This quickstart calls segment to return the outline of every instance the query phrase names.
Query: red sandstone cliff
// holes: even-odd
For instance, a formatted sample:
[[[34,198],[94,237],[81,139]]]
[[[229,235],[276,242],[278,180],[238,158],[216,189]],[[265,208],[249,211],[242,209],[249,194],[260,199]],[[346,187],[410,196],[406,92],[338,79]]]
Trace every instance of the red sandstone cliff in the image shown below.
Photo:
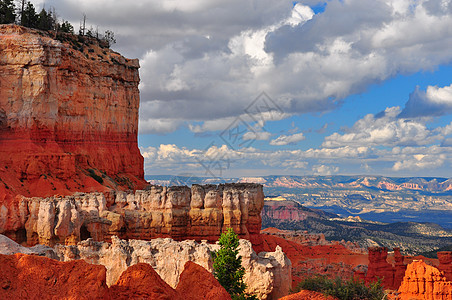
[[[67,44],[53,39],[43,32],[10,25],[0,25],[0,203],[18,194],[29,196],[48,196],[58,194],[68,195],[75,191],[103,191],[111,189],[128,189],[144,185],[143,160],[137,145],[139,90],[138,60],[130,60],[91,41],[80,41],[74,36],[66,36]]]

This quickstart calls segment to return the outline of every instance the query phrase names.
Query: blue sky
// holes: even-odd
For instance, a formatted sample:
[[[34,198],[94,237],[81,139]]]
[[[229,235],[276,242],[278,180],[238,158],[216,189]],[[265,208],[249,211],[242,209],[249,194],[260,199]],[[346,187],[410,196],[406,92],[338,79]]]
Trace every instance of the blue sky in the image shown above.
[[[87,0],[45,1],[46,7],[53,6],[63,16],[77,26],[83,12],[87,15],[88,24],[116,32],[117,44],[113,47],[125,56],[140,58],[141,95],[139,145],[145,160],[145,174],[193,174],[199,176],[254,176],[276,174],[304,175],[309,174],[369,174],[393,176],[451,176],[452,142],[452,0],[364,0],[298,1],[246,0],[138,1],[102,0],[94,2]],[[38,7],[43,5],[43,1],[34,1]]]

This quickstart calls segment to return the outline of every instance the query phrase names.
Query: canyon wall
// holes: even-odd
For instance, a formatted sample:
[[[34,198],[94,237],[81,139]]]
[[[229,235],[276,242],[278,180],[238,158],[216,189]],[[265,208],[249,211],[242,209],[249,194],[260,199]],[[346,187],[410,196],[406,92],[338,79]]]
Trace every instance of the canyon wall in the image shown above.
[[[20,243],[28,245],[43,244],[52,246],[57,243],[64,244],[75,244],[80,241],[89,238],[99,241],[109,241],[112,235],[125,239],[136,239],[147,240],[159,237],[171,237],[177,240],[187,239],[217,241],[221,233],[232,227],[241,238],[249,239],[256,245],[260,243],[261,213],[264,198],[262,186],[257,184],[227,184],[223,185],[194,185],[190,187],[172,187],[150,186],[145,190],[138,190],[132,193],[123,192],[97,193],[79,193],[69,196],[55,196],[44,198],[36,197],[30,198],[22,197],[8,206],[0,204],[0,232]]]
[[[13,25],[0,25],[0,203],[12,202],[15,195],[33,196],[68,195],[76,191],[88,192],[139,188],[144,186],[143,159],[137,145],[139,97],[139,64],[137,59],[127,59],[100,44],[95,40],[77,36],[60,34],[58,38],[64,42],[51,38],[48,33]]]

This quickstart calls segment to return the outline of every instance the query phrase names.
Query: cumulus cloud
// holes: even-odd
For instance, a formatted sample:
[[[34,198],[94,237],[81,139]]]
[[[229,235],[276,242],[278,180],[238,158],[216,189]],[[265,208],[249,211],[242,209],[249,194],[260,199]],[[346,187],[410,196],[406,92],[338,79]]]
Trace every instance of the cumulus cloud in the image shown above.
[[[395,162],[392,168],[394,171],[409,170],[435,169],[443,165],[446,159],[446,155],[444,154],[437,155],[421,154],[416,154],[403,160]]]
[[[339,172],[339,167],[330,165],[317,165],[313,167],[313,171],[315,175],[331,175],[336,173]]]
[[[140,133],[169,132],[180,126],[194,125],[196,129],[203,130],[203,123],[242,115],[247,106],[261,91],[266,91],[284,112],[286,117],[295,114],[330,111],[340,105],[340,100],[352,94],[363,91],[371,84],[382,81],[395,75],[433,69],[440,64],[452,62],[452,14],[449,4],[440,4],[436,1],[387,0],[383,1],[366,0],[328,1],[323,12],[315,15],[306,4],[313,5],[319,1],[300,1],[294,6],[292,1],[253,0],[209,1],[199,0],[191,1],[149,0],[126,2],[122,1],[46,0],[46,6],[53,6],[65,18],[71,20],[76,27],[85,12],[89,21],[103,29],[112,29],[116,33],[118,42],[114,47],[126,56],[139,57],[141,64],[141,91],[142,107]],[[159,119],[159,126],[150,126],[150,119]]]
[[[270,145],[281,146],[290,144],[294,144],[298,143],[298,142],[306,139],[306,138],[303,133],[296,133],[292,135],[281,135],[275,139],[274,139],[270,141]]]
[[[251,147],[246,147],[238,149],[232,149],[224,145],[218,146],[212,145],[206,149],[190,149],[172,144],[163,144],[158,147],[140,148],[145,160],[145,174],[173,174],[190,173],[199,176],[211,176],[215,177],[234,176],[241,176],[245,165],[248,174],[252,175],[273,174],[286,174],[290,175],[305,174],[328,175],[336,174],[342,170],[354,170],[358,173],[365,171],[382,174],[390,172],[400,174],[406,174],[422,176],[430,175],[441,176],[436,170],[452,162],[452,147],[445,145],[395,147],[386,149],[380,149],[376,147],[355,147],[349,146],[338,148],[325,148],[302,150],[286,150],[268,151]],[[447,167],[445,172],[442,176],[447,176],[448,172]]]
[[[448,127],[432,129],[427,128],[426,123],[427,119],[407,119],[399,118],[400,112],[400,107],[389,107],[383,112],[377,115],[371,114],[366,115],[363,119],[358,120],[352,127],[346,130],[346,133],[342,134],[336,132],[331,135],[326,137],[322,145],[323,147],[330,148],[349,146],[386,146],[390,147],[399,146],[422,145],[426,145],[444,140],[446,133],[445,131]]]
[[[421,91],[418,86],[412,94],[411,92],[409,99],[405,105],[405,107],[398,117],[405,118],[427,116],[439,116],[448,114],[452,113],[452,84],[449,86],[442,87],[434,86],[428,86],[426,91]]]

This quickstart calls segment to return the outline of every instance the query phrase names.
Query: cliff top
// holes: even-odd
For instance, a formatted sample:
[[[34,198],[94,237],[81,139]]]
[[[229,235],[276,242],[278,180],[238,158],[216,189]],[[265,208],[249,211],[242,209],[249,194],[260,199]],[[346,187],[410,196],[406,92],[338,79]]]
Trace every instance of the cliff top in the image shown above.
[[[140,67],[138,59],[129,59],[116,52],[109,48],[107,43],[101,40],[95,38],[62,32],[46,31],[34,29],[12,24],[0,24],[0,39],[7,39],[23,35],[32,41],[35,39],[40,40],[41,43],[46,43],[53,41],[60,44],[66,48],[81,52],[87,59],[94,61],[111,63],[125,66],[129,68],[136,69]]]

